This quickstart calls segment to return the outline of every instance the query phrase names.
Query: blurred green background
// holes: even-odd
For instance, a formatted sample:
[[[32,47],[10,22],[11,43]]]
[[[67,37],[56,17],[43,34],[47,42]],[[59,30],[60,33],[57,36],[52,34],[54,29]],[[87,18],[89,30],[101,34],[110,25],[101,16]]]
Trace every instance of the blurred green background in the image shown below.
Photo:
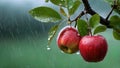
[[[46,5],[57,9],[58,11],[58,7],[53,5],[49,3],[47,4],[43,2],[45,0],[0,0],[0,68],[120,68],[120,41],[114,40],[113,36],[112,35],[112,30],[109,29],[105,32],[100,34],[102,34],[107,39],[108,43],[108,52],[105,58],[102,62],[95,63],[91,63],[85,62],[79,54],[74,54],[70,55],[68,54],[62,53],[58,47],[57,48],[56,40],[57,34],[55,37],[52,41],[51,45],[50,46],[50,50],[47,50],[47,42],[48,32],[51,26],[55,24],[53,23],[48,24],[44,23],[41,23],[33,19],[28,13],[29,10],[35,7],[41,6],[42,5]],[[107,4],[102,0],[89,0],[91,5],[95,11],[96,10],[99,13],[104,17],[106,17],[106,16],[109,12],[111,10],[109,5]],[[76,13],[75,15],[81,11],[81,9],[79,9]],[[66,25],[64,23],[60,28],[59,30],[63,27]],[[58,34],[59,31],[56,33]],[[74,15],[73,18],[75,17]]]

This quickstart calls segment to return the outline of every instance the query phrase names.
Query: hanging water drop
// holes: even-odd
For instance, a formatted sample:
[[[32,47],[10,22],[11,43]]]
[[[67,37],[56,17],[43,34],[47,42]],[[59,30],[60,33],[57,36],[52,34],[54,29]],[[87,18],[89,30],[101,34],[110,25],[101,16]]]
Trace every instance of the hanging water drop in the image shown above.
[[[51,49],[48,45],[47,48],[47,50],[50,50]]]
[[[76,54],[79,55],[81,53],[77,52]]]
[[[61,53],[64,53],[62,50]]]

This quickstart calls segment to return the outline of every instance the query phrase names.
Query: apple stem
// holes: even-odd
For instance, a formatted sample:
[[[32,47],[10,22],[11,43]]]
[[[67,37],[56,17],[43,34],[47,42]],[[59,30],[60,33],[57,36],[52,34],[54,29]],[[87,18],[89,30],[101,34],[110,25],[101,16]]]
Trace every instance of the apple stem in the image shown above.
[[[85,14],[83,10],[74,20],[71,20],[71,22],[72,22],[76,21],[80,18]]]
[[[75,20],[75,24],[74,26],[76,29],[77,24],[77,20],[83,16],[85,14],[83,10],[79,15],[80,16],[77,16],[74,20],[70,20],[68,21],[74,22]]]
[[[88,23],[88,19],[87,12],[84,8],[85,17]]]
[[[88,25],[89,35],[92,36],[91,26],[90,25],[88,19],[87,12],[84,8],[85,17],[87,21]]]
[[[92,36],[92,32],[90,27],[89,31],[89,35]]]
[[[77,24],[77,21],[75,21],[75,23],[74,27],[76,28]]]

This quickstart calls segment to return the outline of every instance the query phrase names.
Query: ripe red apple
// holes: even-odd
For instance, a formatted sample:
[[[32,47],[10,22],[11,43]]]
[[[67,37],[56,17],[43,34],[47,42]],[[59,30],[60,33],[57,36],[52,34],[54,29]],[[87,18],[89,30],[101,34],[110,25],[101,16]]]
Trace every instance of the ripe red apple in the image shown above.
[[[79,48],[81,55],[85,61],[92,62],[98,62],[103,60],[106,55],[108,46],[106,41],[104,37],[100,35],[96,35],[98,36],[84,36],[81,40],[79,44]]]
[[[79,35],[78,31],[73,27],[71,26],[67,26],[65,27],[60,31],[58,36],[57,39],[57,43],[59,48],[64,52],[70,54],[77,52],[79,49],[79,42],[81,38]]]

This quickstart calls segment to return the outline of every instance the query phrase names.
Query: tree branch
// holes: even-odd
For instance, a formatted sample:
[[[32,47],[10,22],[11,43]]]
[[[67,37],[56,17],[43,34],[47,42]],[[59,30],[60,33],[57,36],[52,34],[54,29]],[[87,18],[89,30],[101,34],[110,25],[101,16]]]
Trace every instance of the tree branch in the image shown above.
[[[110,12],[106,18],[106,20],[108,20],[114,9],[113,7]]]
[[[78,26],[77,25],[77,20],[85,14],[83,10],[74,20],[71,20],[69,19],[70,22],[74,22],[75,21],[76,22],[74,27]]]
[[[86,12],[91,15],[98,14],[98,13],[93,10],[89,4],[88,0],[82,0],[85,8]],[[100,17],[100,23],[108,27],[108,28],[112,28],[111,27],[109,24],[110,22],[102,17],[101,15]]]
[[[114,5],[113,5],[111,10],[107,17],[106,18],[107,21],[114,10],[117,6],[117,0],[114,0]]]
[[[73,22],[77,20],[77,19],[81,17],[85,14],[83,10],[74,20],[71,20],[71,22]]]

